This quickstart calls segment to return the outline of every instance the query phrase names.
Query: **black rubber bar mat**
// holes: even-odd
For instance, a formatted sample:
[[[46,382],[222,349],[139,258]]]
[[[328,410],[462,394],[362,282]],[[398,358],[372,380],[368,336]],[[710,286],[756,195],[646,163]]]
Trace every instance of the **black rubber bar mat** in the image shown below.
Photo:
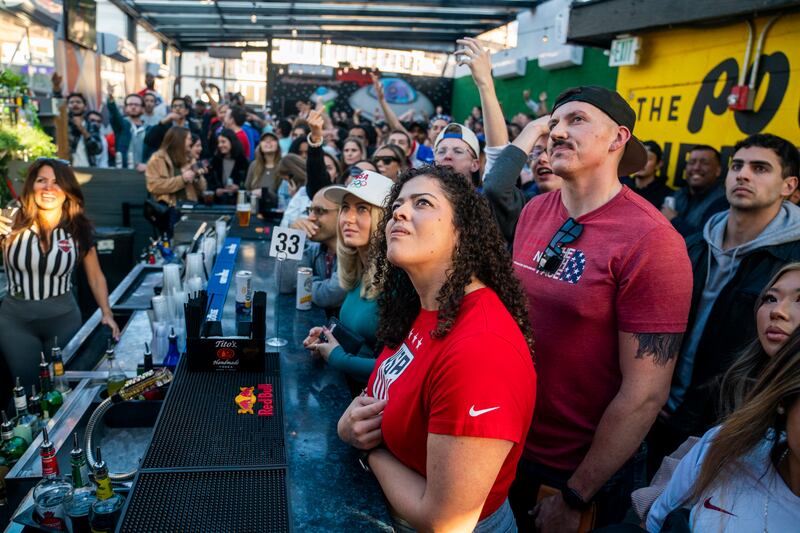
[[[181,361],[156,425],[151,442],[142,464],[141,469],[224,468],[285,466],[286,460],[280,378],[272,373],[224,372],[187,372],[185,357]],[[252,387],[256,400],[252,406],[253,414],[239,414],[241,407],[247,407],[247,399],[237,398],[244,388]],[[258,411],[269,408],[269,403],[259,399],[259,387],[263,384],[271,386],[271,416],[261,416]]]
[[[200,532],[290,532],[288,508],[286,470],[282,468],[256,470],[196,471],[166,472],[139,472],[117,531],[121,533]]]

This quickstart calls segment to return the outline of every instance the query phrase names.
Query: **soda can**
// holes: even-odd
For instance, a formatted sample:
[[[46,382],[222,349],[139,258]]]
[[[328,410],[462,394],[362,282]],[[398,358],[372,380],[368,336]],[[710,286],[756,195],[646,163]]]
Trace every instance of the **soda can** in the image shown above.
[[[296,309],[301,310],[310,310],[312,306],[312,276],[313,272],[311,268],[307,267],[299,267],[297,271],[296,300]]]
[[[236,272],[235,277],[236,295],[235,300],[236,304],[236,312],[240,314],[245,314],[250,312],[251,292],[251,286],[252,272],[250,271],[243,270]]]

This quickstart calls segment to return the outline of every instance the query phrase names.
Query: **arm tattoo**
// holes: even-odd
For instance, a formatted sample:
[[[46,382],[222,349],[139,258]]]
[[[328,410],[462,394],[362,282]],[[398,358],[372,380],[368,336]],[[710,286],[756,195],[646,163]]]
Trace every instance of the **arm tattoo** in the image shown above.
[[[658,366],[663,366],[667,365],[669,361],[677,357],[681,346],[683,335],[682,333],[632,333],[633,337],[638,341],[636,359],[641,359],[652,355],[654,363]]]

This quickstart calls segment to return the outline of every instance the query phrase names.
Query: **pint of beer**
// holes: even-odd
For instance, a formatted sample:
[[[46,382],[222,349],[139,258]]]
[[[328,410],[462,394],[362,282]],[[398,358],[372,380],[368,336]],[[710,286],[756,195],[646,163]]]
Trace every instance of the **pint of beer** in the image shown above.
[[[248,227],[250,223],[251,212],[250,203],[238,203],[236,211],[238,220],[239,227]]]

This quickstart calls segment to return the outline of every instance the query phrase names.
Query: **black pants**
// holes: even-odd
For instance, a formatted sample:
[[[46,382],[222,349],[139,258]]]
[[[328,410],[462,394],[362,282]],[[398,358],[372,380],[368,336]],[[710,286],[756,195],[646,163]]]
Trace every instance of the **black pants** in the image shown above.
[[[629,461],[605,483],[592,500],[597,504],[597,517],[595,527],[601,527],[621,522],[631,505],[630,495],[633,490],[646,486],[646,461],[647,449],[643,442],[639,449]],[[547,485],[559,489],[563,488],[574,472],[555,469],[528,461],[523,458],[519,463],[515,480],[512,484],[509,494],[509,498],[520,532],[535,532],[534,518],[529,513],[535,505],[540,485]]]
[[[23,300],[7,295],[0,306],[0,350],[10,373],[2,378],[10,382],[18,376],[29,395],[32,383],[39,389],[39,371],[40,353],[45,352],[48,361],[54,338],[58,337],[59,345],[64,346],[81,327],[81,314],[71,292],[63,295],[42,300]],[[7,404],[3,401],[2,408]]]

